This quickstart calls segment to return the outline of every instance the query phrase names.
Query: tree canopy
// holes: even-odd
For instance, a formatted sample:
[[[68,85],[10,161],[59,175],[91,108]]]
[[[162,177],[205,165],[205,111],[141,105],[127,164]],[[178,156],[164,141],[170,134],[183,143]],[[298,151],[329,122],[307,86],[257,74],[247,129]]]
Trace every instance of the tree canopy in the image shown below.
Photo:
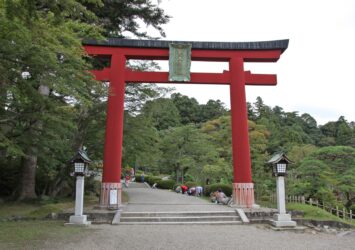
[[[0,50],[0,138],[1,166],[10,166],[19,173],[21,181],[16,191],[12,182],[5,189],[21,199],[33,199],[39,194],[54,194],[56,189],[66,184],[67,161],[75,151],[85,143],[94,157],[102,158],[102,150],[104,127],[106,86],[93,80],[92,75],[87,71],[92,68],[81,44],[83,38],[103,39],[105,34],[124,36],[123,32],[128,31],[137,36],[145,37],[149,35],[138,26],[140,20],[156,29],[163,35],[162,25],[170,19],[164,11],[150,1],[109,1],[93,0],[87,1],[65,0],[54,1],[46,0],[1,0],[0,5],[0,39],[1,43]],[[141,86],[128,87],[128,107],[134,109],[134,100],[159,95],[154,87]],[[36,178],[39,174],[45,177],[36,187]]]

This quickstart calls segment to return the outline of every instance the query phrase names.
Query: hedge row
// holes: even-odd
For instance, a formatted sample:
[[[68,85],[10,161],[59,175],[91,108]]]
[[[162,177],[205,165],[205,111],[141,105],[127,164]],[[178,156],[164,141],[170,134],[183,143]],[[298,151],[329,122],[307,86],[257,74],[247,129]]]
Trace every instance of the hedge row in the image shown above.
[[[157,183],[162,180],[160,177],[154,176],[148,176],[145,178],[145,182],[146,182],[150,185],[152,186],[154,183]]]
[[[163,180],[160,177],[154,176],[145,175],[144,178],[144,182],[146,182],[150,185],[154,185],[152,184],[159,182],[157,181]],[[135,178],[136,182],[141,182],[141,176],[139,175],[135,175]]]
[[[174,189],[175,183],[175,181],[173,180],[161,180],[157,181],[157,187],[163,189]]]
[[[207,197],[208,195],[209,197],[210,193],[217,191],[219,189],[221,189],[226,195],[227,196],[231,196],[233,190],[232,185],[228,184],[224,184],[216,183],[217,184],[213,184],[205,186],[204,193]]]

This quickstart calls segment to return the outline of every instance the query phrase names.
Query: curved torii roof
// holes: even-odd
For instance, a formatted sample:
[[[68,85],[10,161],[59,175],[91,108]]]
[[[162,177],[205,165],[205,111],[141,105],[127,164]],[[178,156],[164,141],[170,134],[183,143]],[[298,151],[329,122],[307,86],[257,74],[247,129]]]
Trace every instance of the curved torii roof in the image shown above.
[[[113,38],[109,38],[106,40],[101,41],[90,39],[84,40],[83,45],[101,46],[116,47],[128,47],[151,48],[169,48],[169,44],[173,43],[186,44],[191,44],[193,49],[216,50],[281,50],[283,53],[288,47],[289,39],[268,41],[250,42],[214,42],[192,41],[180,41],[158,40],[141,40],[135,39]]]

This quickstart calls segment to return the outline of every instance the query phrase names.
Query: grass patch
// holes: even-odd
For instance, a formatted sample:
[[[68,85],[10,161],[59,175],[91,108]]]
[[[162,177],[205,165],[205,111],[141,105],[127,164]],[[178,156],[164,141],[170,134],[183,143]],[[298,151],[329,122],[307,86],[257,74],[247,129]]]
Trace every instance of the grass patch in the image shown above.
[[[305,204],[295,203],[288,203],[287,206],[287,210],[294,210],[303,211],[304,213],[304,219],[312,219],[321,221],[328,220],[337,221],[345,223],[354,225],[355,227],[355,221],[351,223],[350,222],[349,220],[345,220],[338,217],[318,207]]]
[[[68,240],[76,238],[76,235],[80,233],[84,233],[86,229],[81,227],[65,227],[63,222],[53,221],[41,221],[35,220],[33,221],[22,221],[0,222],[0,249],[22,249],[37,248],[45,242],[45,241]]]
[[[334,215],[318,207],[309,205],[308,204],[294,203],[286,203],[286,210],[288,211],[292,210],[303,211],[304,213],[304,219],[309,219],[321,221],[329,220],[330,221],[336,221],[346,223],[355,226],[355,222],[354,220],[351,224],[349,220],[345,220]],[[262,207],[277,208],[277,206],[274,202],[266,201],[259,201],[256,203],[262,206]]]
[[[38,218],[43,218],[47,216],[48,214],[53,213],[58,213],[63,211],[74,207],[74,202],[60,202],[58,203],[46,204],[38,207],[37,209],[29,213],[29,217]]]
[[[62,198],[60,199],[53,199],[43,200],[32,202],[6,202],[1,204],[0,209],[0,218],[21,217],[40,218],[45,218],[48,214],[53,213],[57,213],[62,212],[69,209],[74,209],[75,203],[73,198]],[[85,200],[84,203],[85,207],[91,207],[98,204],[98,197],[94,196],[85,196]]]
[[[23,203],[11,202],[12,203],[7,202],[6,203],[2,203],[0,207],[0,218],[8,218],[14,216],[20,216],[24,217],[30,215],[28,214],[35,211],[38,209],[38,205],[34,204]]]

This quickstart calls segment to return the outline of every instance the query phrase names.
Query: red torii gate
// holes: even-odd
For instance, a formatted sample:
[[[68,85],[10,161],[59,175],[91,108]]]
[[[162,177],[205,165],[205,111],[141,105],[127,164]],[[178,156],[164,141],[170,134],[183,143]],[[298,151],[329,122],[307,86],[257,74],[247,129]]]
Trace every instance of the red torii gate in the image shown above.
[[[98,81],[110,81],[109,90],[104,153],[102,186],[101,190],[100,205],[104,207],[111,207],[110,200],[118,200],[115,206],[119,206],[121,202],[121,170],[123,127],[125,83],[186,83],[209,84],[228,84],[230,88],[232,132],[233,167],[234,172],[233,185],[233,198],[235,206],[250,207],[254,206],[254,188],[252,182],[250,152],[248,133],[248,121],[245,92],[245,85],[277,85],[276,75],[270,74],[253,74],[249,71],[244,71],[244,62],[276,62],[288,46],[288,40],[281,40],[261,42],[193,42],[146,40],[120,39],[111,38],[104,42],[88,40],[83,43],[86,52],[92,56],[111,57],[111,66],[99,71],[94,69],[92,72]],[[128,59],[147,60],[169,60],[169,47],[170,43],[191,44],[191,61],[214,61],[229,62],[229,70],[222,73],[191,73],[191,78],[189,82],[172,82],[168,80],[169,72],[151,72],[133,71],[125,67]],[[118,195],[110,199],[110,195]]]

